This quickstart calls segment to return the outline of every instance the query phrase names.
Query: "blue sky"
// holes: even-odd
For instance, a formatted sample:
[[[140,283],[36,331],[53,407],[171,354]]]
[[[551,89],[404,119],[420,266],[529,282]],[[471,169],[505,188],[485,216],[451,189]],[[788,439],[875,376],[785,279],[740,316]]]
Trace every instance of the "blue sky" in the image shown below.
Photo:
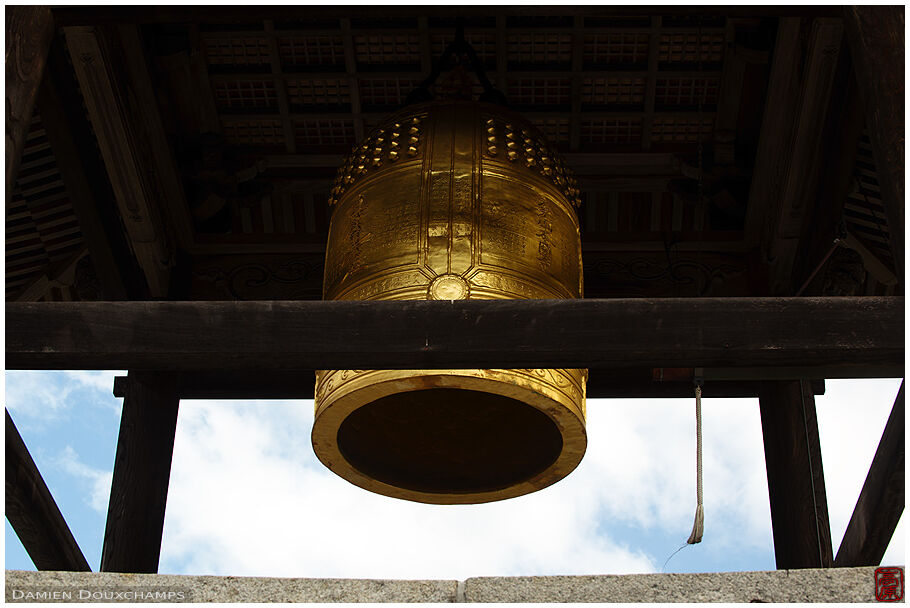
[[[331,473],[316,460],[309,442],[313,401],[181,402],[160,568],[163,573],[368,578],[466,578],[470,576],[655,572],[689,535],[695,508],[694,404],[692,400],[591,400],[588,404],[589,451],[579,468],[564,480],[535,494],[487,505],[441,506],[410,503],[367,493]],[[122,401],[111,395],[113,372],[6,372],[6,405],[93,570],[98,567]],[[705,398],[704,402],[705,540],[678,553],[665,568],[670,572],[689,572],[775,569],[757,399],[724,400]],[[898,388],[899,380],[834,381],[817,405],[832,532],[837,550]],[[7,522],[6,569],[35,569]],[[883,563],[904,564],[904,524],[902,519]]]

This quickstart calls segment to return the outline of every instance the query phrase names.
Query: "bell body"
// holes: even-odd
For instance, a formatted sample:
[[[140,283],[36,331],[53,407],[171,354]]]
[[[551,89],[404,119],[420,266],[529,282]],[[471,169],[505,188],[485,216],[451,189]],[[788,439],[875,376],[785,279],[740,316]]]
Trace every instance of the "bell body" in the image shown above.
[[[470,102],[432,102],[410,106],[380,123],[341,168],[329,203],[333,205],[325,267],[324,298],[356,300],[582,298],[580,233],[574,208],[578,193],[574,179],[532,124],[499,106]],[[530,493],[556,482],[577,467],[585,451],[585,369],[466,370],[329,370],[317,372],[315,422],[312,434],[314,450],[324,464],[350,482],[377,493],[420,502],[444,504],[489,502]]]

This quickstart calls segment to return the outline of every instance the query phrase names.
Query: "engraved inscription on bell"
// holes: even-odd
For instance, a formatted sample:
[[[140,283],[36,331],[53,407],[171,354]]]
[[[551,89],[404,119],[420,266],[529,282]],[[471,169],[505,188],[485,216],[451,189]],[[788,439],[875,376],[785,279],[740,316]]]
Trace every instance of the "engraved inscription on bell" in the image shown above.
[[[355,148],[340,169],[329,200],[333,208],[327,251],[324,297],[328,299],[446,300],[581,297],[580,236],[574,207],[579,203],[577,185],[557,154],[529,121],[497,105],[461,101],[416,103],[385,119]],[[329,370],[317,372],[316,417],[311,440],[322,463],[353,484],[388,496],[429,503],[478,503],[504,499],[535,491],[562,479],[578,465],[586,449],[584,390],[587,370],[438,369],[434,370]]]

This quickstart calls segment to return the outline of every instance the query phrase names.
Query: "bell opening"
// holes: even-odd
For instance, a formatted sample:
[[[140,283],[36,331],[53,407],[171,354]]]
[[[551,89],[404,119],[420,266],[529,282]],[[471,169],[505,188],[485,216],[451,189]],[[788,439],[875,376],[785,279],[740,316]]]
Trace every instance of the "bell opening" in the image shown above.
[[[538,409],[519,400],[491,393],[464,389],[435,388],[398,393],[382,397],[355,410],[341,423],[337,435],[337,445],[344,458],[361,473],[389,485],[417,492],[447,494],[491,492],[522,483],[544,471],[559,458],[563,445],[562,436],[555,422]]]

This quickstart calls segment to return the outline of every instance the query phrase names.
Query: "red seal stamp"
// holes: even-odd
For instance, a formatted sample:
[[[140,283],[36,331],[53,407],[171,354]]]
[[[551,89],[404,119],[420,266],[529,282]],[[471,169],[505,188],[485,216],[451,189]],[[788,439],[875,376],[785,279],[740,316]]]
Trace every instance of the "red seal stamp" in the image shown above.
[[[899,567],[877,567],[874,573],[875,583],[875,597],[877,601],[884,602],[898,602],[902,600],[904,595],[903,590],[904,580],[903,569]]]

